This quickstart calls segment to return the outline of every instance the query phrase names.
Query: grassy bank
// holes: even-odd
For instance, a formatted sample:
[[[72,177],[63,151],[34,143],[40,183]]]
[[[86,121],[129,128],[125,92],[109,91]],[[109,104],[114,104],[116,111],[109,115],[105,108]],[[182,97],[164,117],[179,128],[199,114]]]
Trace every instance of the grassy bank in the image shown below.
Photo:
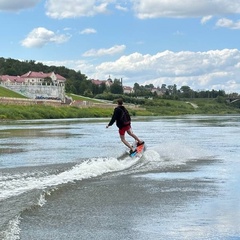
[[[4,97],[17,98],[26,98],[26,97],[13,91],[12,91],[1,86],[0,87],[0,97]]]
[[[93,107],[82,108],[70,106],[55,107],[51,106],[43,105],[31,105],[27,106],[23,105],[6,105],[0,104],[0,120],[6,120],[10,119],[14,120],[35,119],[50,119],[73,118],[92,118],[111,117],[112,113],[114,107],[107,108]],[[144,110],[129,109],[130,114],[133,116],[147,116],[152,114],[145,110]]]
[[[90,118],[111,117],[114,106],[108,108],[94,107],[78,108],[80,107],[66,106],[56,107],[44,105],[31,105],[27,106],[23,105],[8,105],[0,104],[0,119],[4,120],[11,119],[17,120],[26,119],[49,119],[72,118]],[[135,108],[128,107],[129,111],[132,116],[169,116],[189,114],[240,114],[240,109],[231,107],[230,105],[223,104],[212,101],[199,101],[195,100],[193,105],[193,103],[182,101],[161,100],[154,103],[148,103],[139,109],[134,107]]]
[[[87,108],[69,107],[56,107],[41,105],[31,105],[27,106],[11,105],[0,105],[0,119],[11,119],[15,120],[28,119],[49,119],[72,118],[77,118],[100,117],[106,117],[111,116],[112,109],[107,109],[103,111],[101,108]]]
[[[155,115],[173,115],[194,114],[238,114],[240,113],[240,109],[234,106],[235,105],[228,104],[225,102],[219,102],[214,99],[190,99],[178,101],[160,99],[162,100],[158,100],[146,103],[146,109],[150,112],[151,112]]]
[[[55,107],[46,105],[27,105],[0,104],[0,120],[6,120],[11,119],[15,120],[32,119],[49,119],[72,118],[90,118],[111,117],[113,109],[115,105],[110,105],[106,108],[106,104],[113,102],[96,99],[87,98],[85,97],[72,94],[66,94],[77,101],[88,101],[93,104],[89,107],[82,108],[65,105],[59,107]],[[138,108],[134,105],[127,105],[129,111],[132,116],[172,116],[190,114],[240,114],[239,106],[231,104],[227,104],[226,101],[219,101],[216,99],[192,99],[178,100],[156,99],[154,100],[144,100],[144,104]],[[2,87],[0,87],[0,97],[24,98],[23,96]],[[103,101],[105,105],[101,107],[101,104],[97,107],[95,103],[103,103]]]

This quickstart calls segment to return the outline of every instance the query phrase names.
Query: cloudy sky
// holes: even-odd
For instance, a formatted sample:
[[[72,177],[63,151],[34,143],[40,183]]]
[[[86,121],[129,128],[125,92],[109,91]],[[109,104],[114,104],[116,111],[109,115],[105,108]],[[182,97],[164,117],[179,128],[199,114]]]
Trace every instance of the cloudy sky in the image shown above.
[[[136,82],[142,85],[153,83],[156,87],[164,84],[171,85],[176,84],[178,88],[184,85],[188,85],[194,90],[224,90],[228,93],[235,92],[240,93],[240,0],[121,0],[23,0],[19,1],[7,0],[0,0],[0,24],[1,28],[0,47],[0,57],[24,60],[33,60],[49,65],[63,66],[83,73],[90,79],[106,80],[109,76],[113,79],[122,77],[124,85],[131,86]]]

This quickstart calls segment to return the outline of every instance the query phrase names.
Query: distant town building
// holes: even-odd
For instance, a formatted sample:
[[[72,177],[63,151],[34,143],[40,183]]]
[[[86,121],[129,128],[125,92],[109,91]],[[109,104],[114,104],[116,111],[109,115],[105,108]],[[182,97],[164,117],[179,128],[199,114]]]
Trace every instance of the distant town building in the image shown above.
[[[49,73],[37,72],[30,71],[21,76],[17,76],[1,75],[0,78],[0,84],[5,87],[10,89],[23,95],[33,99],[55,99],[60,100],[64,102],[65,100],[65,85],[66,79],[62,76],[53,72]]]
[[[102,80],[96,79],[98,80],[91,79],[91,82],[96,85],[101,86],[99,85],[104,84],[108,87],[110,87],[113,83],[112,79],[111,79],[109,75],[109,78],[106,80]]]
[[[91,79],[91,82],[96,85],[99,86],[102,84],[105,84],[107,82],[103,80],[97,80]]]
[[[43,83],[46,78],[51,78],[53,84],[64,84],[66,81],[66,79],[60,75],[53,72],[49,73],[37,72],[30,71],[20,77],[25,79],[25,83],[34,84],[39,84]]]
[[[21,84],[25,82],[25,79],[19,76],[13,76],[5,75],[1,75],[0,78],[0,82],[11,83],[17,83]]]
[[[104,84],[107,86],[105,87],[110,87],[113,83],[112,79],[111,79],[109,75],[109,78],[106,80],[100,80],[96,79],[98,80],[91,79],[91,82],[96,85],[101,86],[99,85]],[[133,93],[134,91],[132,87],[127,86],[123,86],[123,93],[128,94]],[[122,78],[120,81],[121,85],[122,83]]]
[[[65,84],[66,80],[65,78],[58,74],[56,74],[53,72],[49,73],[37,72],[30,71],[20,76],[14,76],[4,75],[0,76],[0,81],[6,83],[6,82],[10,83],[29,84],[42,84],[46,78],[50,78],[51,79],[53,84]]]
[[[160,96],[164,95],[166,91],[164,90],[166,89],[158,88],[153,88],[152,87],[151,92],[156,94],[159,96]]]
[[[113,84],[113,82],[111,78],[110,79],[110,74],[109,77],[106,82],[106,86],[109,87]]]
[[[123,86],[123,93],[128,94],[135,92],[134,91],[132,87],[127,86]]]
[[[147,87],[145,88],[153,94],[155,94],[159,96],[163,96],[167,91],[166,85],[164,84],[161,85],[163,86],[157,88],[153,86]],[[113,82],[109,75],[109,78],[106,80],[98,80],[91,79],[91,82],[96,85],[101,86],[99,85],[104,84],[108,87],[110,87],[113,83]],[[122,86],[124,95],[125,94],[130,94],[135,92],[133,87],[128,86],[124,86],[123,83],[122,78],[120,79],[120,83]]]

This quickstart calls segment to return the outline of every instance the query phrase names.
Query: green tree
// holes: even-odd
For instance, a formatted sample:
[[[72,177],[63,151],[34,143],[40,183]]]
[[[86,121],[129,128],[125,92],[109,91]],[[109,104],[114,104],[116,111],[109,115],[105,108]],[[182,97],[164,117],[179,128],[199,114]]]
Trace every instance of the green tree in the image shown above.
[[[192,91],[190,87],[188,86],[182,86],[180,89],[181,94],[182,92],[182,97],[189,98],[191,97],[191,93]]]
[[[123,94],[123,88],[120,81],[121,80],[115,79],[113,83],[110,87],[110,92],[114,94]]]

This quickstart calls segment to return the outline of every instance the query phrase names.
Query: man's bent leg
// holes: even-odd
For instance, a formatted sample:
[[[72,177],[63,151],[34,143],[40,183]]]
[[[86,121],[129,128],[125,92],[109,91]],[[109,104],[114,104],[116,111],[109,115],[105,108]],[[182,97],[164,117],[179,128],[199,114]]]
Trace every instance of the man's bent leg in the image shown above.
[[[134,151],[133,147],[127,142],[124,135],[120,135],[120,138],[123,143],[131,150]]]
[[[143,142],[133,133],[131,127],[128,131],[127,129],[127,133],[131,136],[139,143]]]

